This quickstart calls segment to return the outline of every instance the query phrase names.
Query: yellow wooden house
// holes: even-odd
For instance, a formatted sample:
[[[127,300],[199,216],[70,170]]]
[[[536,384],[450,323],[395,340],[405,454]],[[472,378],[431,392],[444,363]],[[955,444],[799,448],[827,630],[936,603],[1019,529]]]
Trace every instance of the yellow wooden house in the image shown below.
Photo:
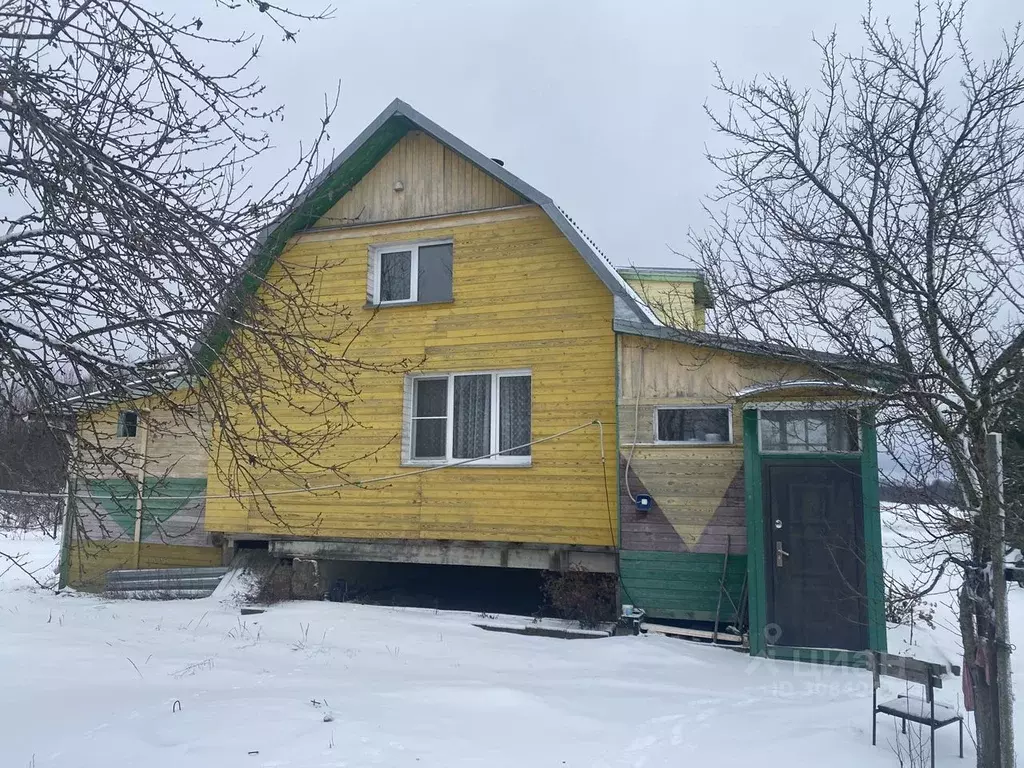
[[[234,498],[220,478],[231,476],[234,457],[203,446],[213,462],[204,474],[185,464],[206,493],[191,509],[212,552],[228,561],[235,548],[260,546],[281,560],[318,562],[328,584],[333,564],[372,563],[442,564],[542,571],[578,567],[619,576],[621,599],[663,620],[749,622],[753,635],[774,621],[766,540],[762,480],[778,462],[802,459],[805,467],[841,465],[864,480],[855,498],[844,491],[838,509],[867,521],[851,530],[864,565],[854,576],[864,593],[844,609],[865,631],[844,637],[842,648],[878,647],[877,477],[867,408],[838,383],[841,361],[821,358],[819,367],[791,351],[725,340],[703,333],[705,312],[713,305],[700,274],[693,270],[612,266],[550,198],[397,99],[350,144],[266,235],[266,281],[280,281],[279,264],[330,264],[319,290],[371,320],[353,344],[353,357],[421,360],[406,375],[370,370],[360,373],[361,396],[349,405],[354,425],[337,444],[324,447],[345,468],[351,485],[317,491],[318,477],[269,477],[264,491],[312,490],[275,496],[272,511],[257,497]],[[765,442],[762,435],[781,424],[783,436],[801,430],[805,440]],[[113,431],[133,410],[107,410],[101,420]],[[172,561],[176,542],[164,539],[160,562]],[[254,417],[240,408],[231,416],[243,429]],[[812,494],[799,501],[807,511],[825,502]],[[102,512],[104,487],[96,485],[92,507]],[[812,632],[793,645],[823,645]],[[301,418],[282,405],[274,418]],[[839,482],[822,468],[822,488]]]

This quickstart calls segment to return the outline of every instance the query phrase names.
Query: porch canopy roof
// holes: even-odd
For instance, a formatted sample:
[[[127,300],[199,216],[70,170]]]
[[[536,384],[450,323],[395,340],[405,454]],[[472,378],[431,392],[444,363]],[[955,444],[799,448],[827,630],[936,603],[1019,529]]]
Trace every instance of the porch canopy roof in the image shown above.
[[[754,407],[767,401],[778,400],[792,401],[798,403],[803,400],[819,403],[825,401],[868,403],[880,400],[883,396],[882,392],[874,387],[838,380],[816,379],[795,379],[774,381],[755,384],[736,391],[733,396],[737,402],[747,403],[747,407]]]

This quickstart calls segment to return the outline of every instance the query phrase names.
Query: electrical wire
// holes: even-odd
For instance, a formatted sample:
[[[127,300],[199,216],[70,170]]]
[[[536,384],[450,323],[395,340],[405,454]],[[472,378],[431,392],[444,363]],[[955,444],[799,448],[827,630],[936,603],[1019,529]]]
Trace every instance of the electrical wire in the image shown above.
[[[626,462],[624,476],[624,483],[627,494],[632,502],[636,504],[636,499],[632,493],[629,482],[629,474],[631,462],[635,452],[638,443],[639,433],[639,409],[640,401],[643,390],[644,364],[644,359],[645,347],[640,347],[640,362],[634,413],[634,436]]]
[[[496,456],[509,454],[513,451],[554,440],[590,427],[597,425],[601,436],[601,460],[605,462],[605,454],[603,436],[603,423],[596,419],[584,424],[516,446],[493,452],[486,455],[394,474],[377,477],[359,481],[348,481],[318,486],[236,494],[223,494],[219,495],[197,494],[186,496],[167,496],[159,495],[152,497],[164,501],[228,500],[234,499],[270,497],[341,489],[347,487],[360,487],[429,473],[458,467]],[[6,495],[33,498],[68,498],[68,493],[49,493],[0,490],[0,496]],[[86,493],[72,494],[73,498],[91,499],[94,495]]]

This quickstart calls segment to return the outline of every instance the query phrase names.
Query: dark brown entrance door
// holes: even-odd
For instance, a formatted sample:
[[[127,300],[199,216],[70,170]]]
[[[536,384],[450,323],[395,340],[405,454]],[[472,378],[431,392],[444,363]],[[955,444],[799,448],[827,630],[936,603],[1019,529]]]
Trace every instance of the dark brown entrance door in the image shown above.
[[[772,462],[766,459],[763,466],[766,555],[768,614],[770,642],[783,646],[863,650],[868,645],[862,496],[859,463],[824,460],[813,462]]]

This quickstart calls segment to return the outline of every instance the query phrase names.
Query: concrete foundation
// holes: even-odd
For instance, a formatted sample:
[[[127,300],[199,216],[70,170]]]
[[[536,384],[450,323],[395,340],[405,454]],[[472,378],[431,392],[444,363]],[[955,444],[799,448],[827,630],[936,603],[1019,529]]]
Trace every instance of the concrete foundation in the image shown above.
[[[367,539],[321,540],[279,539],[269,542],[269,551],[274,557],[356,562],[399,563],[470,566],[540,570],[563,571],[571,567],[581,567],[593,573],[617,573],[617,560],[615,551],[611,548],[490,542],[424,540],[379,540]]]

